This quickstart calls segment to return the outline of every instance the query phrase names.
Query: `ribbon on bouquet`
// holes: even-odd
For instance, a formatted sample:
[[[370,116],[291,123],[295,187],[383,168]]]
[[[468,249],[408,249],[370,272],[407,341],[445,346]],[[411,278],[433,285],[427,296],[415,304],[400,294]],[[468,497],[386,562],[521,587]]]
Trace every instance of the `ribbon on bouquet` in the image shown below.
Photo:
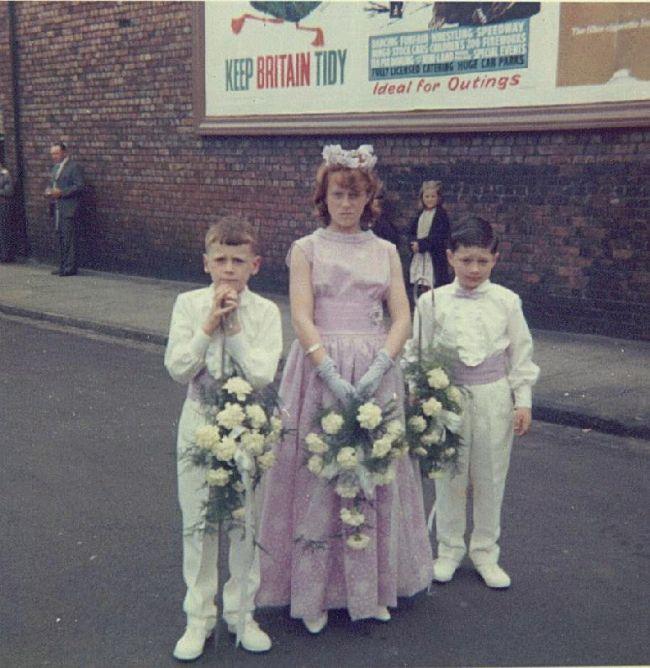
[[[245,501],[244,512],[244,535],[242,560],[244,576],[241,581],[237,620],[236,625],[236,647],[240,644],[243,637],[247,617],[249,610],[247,611],[250,574],[253,565],[255,544],[254,545],[255,523],[253,501],[253,483],[251,474],[255,466],[254,458],[247,452],[237,448],[234,458],[244,486]],[[220,328],[222,337],[221,356],[221,370],[220,379],[224,377],[226,369],[226,359],[227,355],[225,343],[226,336],[223,322]],[[233,430],[232,437],[237,438],[240,432]]]
[[[422,356],[422,313],[418,297],[419,297],[418,292],[420,287],[429,287],[427,282],[420,278],[413,285],[413,297],[415,308],[418,313],[418,325],[417,342],[418,364],[421,364]],[[431,296],[431,303],[433,308],[435,302],[434,291],[435,285],[428,291]],[[432,322],[435,323],[435,318]]]
[[[253,487],[251,473],[255,465],[253,459],[249,453],[239,450],[234,457],[245,488],[245,516],[243,550],[243,568],[244,576],[241,583],[238,614],[236,628],[236,646],[239,646],[244,634],[247,615],[248,595],[250,574],[253,565],[255,544],[254,543],[255,522],[252,496],[253,492]]]
[[[418,313],[417,351],[418,364],[422,364],[422,338],[423,320],[421,306],[418,297],[418,290],[421,285],[426,285],[420,278],[413,286],[413,295],[415,307]],[[456,432],[460,424],[460,418],[447,411],[442,411],[440,417],[442,423],[452,432]],[[436,508],[435,500],[427,519],[428,532],[432,534]],[[432,310],[435,304],[434,285],[429,291],[431,298]],[[458,418],[458,426],[454,425],[455,429],[448,423],[453,423],[452,417]],[[432,329],[435,325],[435,316],[432,320]],[[433,330],[431,338],[433,341]]]

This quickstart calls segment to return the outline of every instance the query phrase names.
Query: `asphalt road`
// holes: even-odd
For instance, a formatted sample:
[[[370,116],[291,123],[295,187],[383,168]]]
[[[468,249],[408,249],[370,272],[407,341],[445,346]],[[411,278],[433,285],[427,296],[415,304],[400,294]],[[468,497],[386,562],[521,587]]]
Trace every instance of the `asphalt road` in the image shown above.
[[[160,667],[176,665],[169,653],[183,628],[179,510],[176,505],[174,439],[184,389],[165,376],[161,349],[3,317],[0,322],[0,433],[2,457],[0,483],[0,666],[23,668],[42,666],[97,668],[131,666]],[[236,648],[224,629],[196,665],[245,666],[410,666],[644,664],[650,661],[647,507],[650,443],[535,422],[532,433],[515,446],[505,502],[501,560],[514,579],[510,591],[488,591],[467,563],[451,583],[401,602],[390,623],[369,622],[351,623],[344,612],[334,614],[322,635],[312,636],[284,610],[260,611],[258,617],[275,642],[272,652],[258,657]]]

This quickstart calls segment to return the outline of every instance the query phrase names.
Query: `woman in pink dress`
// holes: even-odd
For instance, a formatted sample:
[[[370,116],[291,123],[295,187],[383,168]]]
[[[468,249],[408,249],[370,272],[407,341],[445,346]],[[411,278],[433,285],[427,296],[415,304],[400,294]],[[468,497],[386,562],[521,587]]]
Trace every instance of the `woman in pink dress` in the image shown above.
[[[290,605],[290,616],[302,619],[310,632],[317,633],[327,625],[327,610],[346,607],[352,620],[372,618],[387,622],[399,596],[411,596],[427,587],[432,578],[432,552],[426,528],[419,471],[408,456],[395,460],[395,479],[375,489],[375,497],[366,513],[370,542],[364,550],[352,550],[341,536],[341,510],[345,501],[337,495],[331,484],[307,470],[304,439],[314,428],[315,418],[322,408],[354,397],[373,398],[382,406],[395,399],[400,409],[403,405],[403,380],[396,359],[410,334],[410,313],[399,259],[395,246],[375,236],[367,227],[377,215],[372,203],[380,183],[373,170],[376,160],[371,146],[362,146],[356,151],[343,151],[340,146],[326,146],[323,152],[324,161],[317,172],[314,201],[325,227],[293,243],[289,256],[291,313],[297,337],[290,350],[279,391],[289,432],[276,449],[277,462],[265,476],[260,531],[262,584],[256,601],[259,606]],[[392,325],[386,331],[383,305],[387,306]]]

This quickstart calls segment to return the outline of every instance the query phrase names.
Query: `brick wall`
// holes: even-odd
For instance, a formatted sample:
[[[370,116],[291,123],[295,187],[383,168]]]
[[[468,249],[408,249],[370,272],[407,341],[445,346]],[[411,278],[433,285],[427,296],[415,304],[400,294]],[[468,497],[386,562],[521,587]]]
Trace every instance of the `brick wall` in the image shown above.
[[[502,236],[502,258],[494,277],[522,294],[529,317],[538,326],[647,338],[649,285],[647,220],[650,209],[649,128],[604,131],[402,135],[337,137],[202,138],[192,132],[191,80],[191,5],[187,3],[31,3],[15,3],[19,60],[20,109],[28,238],[34,257],[51,259],[54,247],[42,193],[49,168],[48,145],[62,138],[83,165],[90,185],[83,209],[83,266],[156,276],[192,278],[200,277],[201,236],[208,223],[219,213],[244,215],[260,227],[266,258],[258,286],[279,288],[287,284],[283,258],[291,241],[313,228],[309,196],[323,143],[374,143],[394,220],[402,226],[413,216],[417,191],[422,178],[442,178],[451,221],[470,211],[493,220]],[[11,99],[7,92],[7,3],[0,4],[0,105],[6,125],[8,163],[15,154],[12,146]]]

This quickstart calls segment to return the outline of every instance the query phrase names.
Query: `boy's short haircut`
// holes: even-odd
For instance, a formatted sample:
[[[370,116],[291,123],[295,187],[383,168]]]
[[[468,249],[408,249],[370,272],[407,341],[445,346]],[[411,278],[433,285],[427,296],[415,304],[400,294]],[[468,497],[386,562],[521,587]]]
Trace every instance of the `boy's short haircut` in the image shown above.
[[[249,244],[254,255],[259,255],[259,241],[258,236],[254,228],[248,221],[232,216],[226,216],[210,226],[205,237],[205,252],[209,253],[212,246],[216,244],[231,245],[238,245]]]
[[[470,216],[453,226],[450,234],[448,246],[451,251],[455,252],[460,246],[469,247],[478,247],[486,249],[495,254],[498,248],[499,240],[497,236],[494,232],[490,223],[485,219],[475,216]]]

